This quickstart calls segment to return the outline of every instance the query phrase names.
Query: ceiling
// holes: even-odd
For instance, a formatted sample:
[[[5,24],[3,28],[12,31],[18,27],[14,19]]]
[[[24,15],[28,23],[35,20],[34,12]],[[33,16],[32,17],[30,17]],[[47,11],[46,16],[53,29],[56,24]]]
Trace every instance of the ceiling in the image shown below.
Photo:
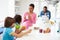
[[[59,3],[60,0],[44,0],[48,2],[47,3],[55,5],[58,3]]]

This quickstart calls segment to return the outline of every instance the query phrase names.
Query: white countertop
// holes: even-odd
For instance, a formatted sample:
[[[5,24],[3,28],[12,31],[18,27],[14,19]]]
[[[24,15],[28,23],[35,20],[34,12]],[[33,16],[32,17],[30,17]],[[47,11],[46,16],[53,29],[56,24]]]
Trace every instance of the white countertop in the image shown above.
[[[56,25],[58,24],[54,24],[54,25],[49,28],[51,28],[51,32],[49,33],[43,34],[45,33],[39,33],[39,30],[35,30],[33,29],[31,33],[20,38],[15,39],[18,40],[60,40],[60,33],[57,33],[58,26]],[[41,27],[42,27],[42,24],[40,19],[38,19],[35,25],[32,26],[38,27],[38,26]],[[34,27],[32,27],[32,28],[33,28]]]
[[[20,38],[15,39],[18,40],[60,40],[60,33],[57,33],[58,28],[57,23],[56,23],[49,28],[51,28],[51,32],[49,33],[43,34],[45,33],[39,33],[39,30],[34,30],[33,27],[38,27],[43,28],[44,24],[42,23],[41,19],[37,19],[36,25],[35,23],[32,27],[32,32],[27,35],[24,36]],[[0,35],[0,40],[2,40],[2,35]],[[50,26],[49,24],[48,26]]]

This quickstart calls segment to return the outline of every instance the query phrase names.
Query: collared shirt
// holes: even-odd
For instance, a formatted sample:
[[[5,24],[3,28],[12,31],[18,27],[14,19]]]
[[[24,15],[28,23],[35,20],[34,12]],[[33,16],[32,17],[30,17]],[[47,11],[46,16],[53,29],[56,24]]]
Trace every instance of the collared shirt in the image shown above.
[[[45,14],[44,11],[41,11],[40,16],[43,17],[41,16],[46,15],[50,20],[51,16],[51,12],[47,10]]]

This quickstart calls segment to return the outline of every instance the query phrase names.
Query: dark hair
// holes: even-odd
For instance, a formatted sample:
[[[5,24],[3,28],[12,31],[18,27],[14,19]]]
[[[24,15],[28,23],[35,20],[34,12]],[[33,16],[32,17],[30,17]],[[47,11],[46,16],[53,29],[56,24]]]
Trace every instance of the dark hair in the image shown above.
[[[30,4],[29,6],[32,6],[34,8],[35,7],[34,4]]]
[[[20,24],[22,19],[21,15],[15,15],[14,19],[16,20],[14,21]]]
[[[4,25],[6,28],[10,27],[14,22],[15,24],[15,20],[14,19],[10,17],[6,17]]]
[[[43,7],[47,9],[47,6],[45,6]]]

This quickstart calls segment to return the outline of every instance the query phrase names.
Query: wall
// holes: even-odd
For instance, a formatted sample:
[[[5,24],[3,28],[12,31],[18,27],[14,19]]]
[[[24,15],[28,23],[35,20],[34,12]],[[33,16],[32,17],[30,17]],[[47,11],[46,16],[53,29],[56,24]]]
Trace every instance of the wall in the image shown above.
[[[0,22],[2,19],[3,21],[5,17],[9,16],[13,16],[14,14],[14,9],[15,11],[14,6],[14,0],[1,0],[0,3]]]
[[[28,7],[30,3],[35,3],[33,1],[35,0],[20,0],[20,13],[18,13],[22,15],[24,12],[28,11]]]
[[[16,14],[24,15],[23,14],[28,11],[29,5],[29,4],[33,3],[35,6],[34,12],[37,14],[38,14],[39,10],[38,11],[39,6],[38,2],[39,3],[38,1],[40,0],[20,0],[20,12]]]
[[[15,13],[14,4],[14,0],[1,0],[0,3],[0,27],[3,25],[4,21],[4,19],[8,16],[9,16],[13,17]]]
[[[6,16],[7,14],[8,16],[8,0],[1,0],[0,3],[0,20],[3,20]]]

